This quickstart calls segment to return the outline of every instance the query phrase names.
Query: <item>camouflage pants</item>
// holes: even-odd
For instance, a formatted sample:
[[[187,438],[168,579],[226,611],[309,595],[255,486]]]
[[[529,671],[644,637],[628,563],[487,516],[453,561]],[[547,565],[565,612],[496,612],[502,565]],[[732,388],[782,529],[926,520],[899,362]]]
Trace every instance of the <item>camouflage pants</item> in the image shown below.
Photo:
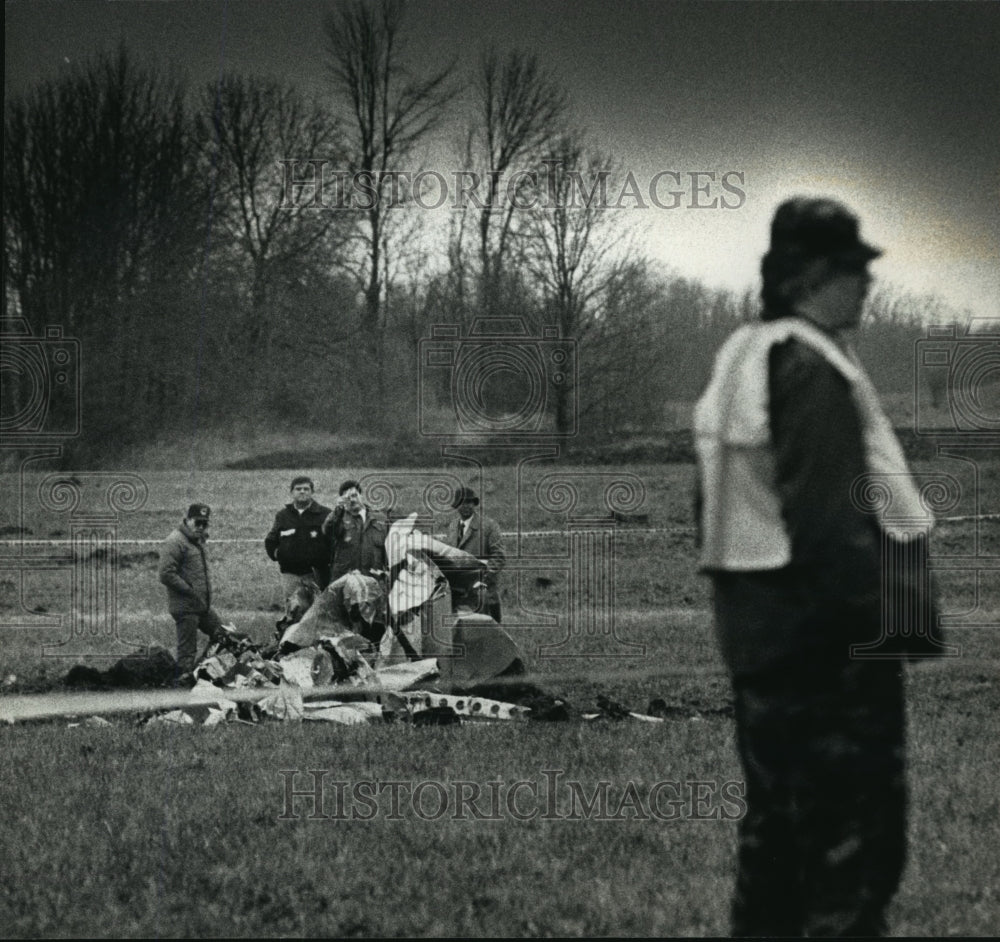
[[[173,614],[177,632],[177,660],[179,671],[183,673],[192,671],[196,665],[197,655],[197,635],[200,630],[211,639],[215,637],[221,626],[221,620],[213,608],[201,613]]]
[[[734,680],[738,745],[746,777],[748,812],[741,824],[738,874],[733,909],[732,935],[804,936],[884,935],[886,909],[898,886],[905,860],[906,809],[903,682],[901,662],[870,660],[846,661],[831,654],[830,663],[811,662]]]

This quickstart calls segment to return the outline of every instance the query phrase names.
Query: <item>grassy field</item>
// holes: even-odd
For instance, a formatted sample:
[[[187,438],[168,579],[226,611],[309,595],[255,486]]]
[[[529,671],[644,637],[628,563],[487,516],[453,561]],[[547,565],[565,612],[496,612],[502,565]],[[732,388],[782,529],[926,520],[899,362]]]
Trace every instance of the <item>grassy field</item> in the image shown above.
[[[330,724],[147,728],[120,716],[105,728],[70,727],[67,719],[1,728],[0,798],[5,841],[0,863],[0,923],[6,936],[431,935],[712,935],[726,933],[740,795],[728,684],[712,640],[706,585],[694,570],[690,466],[568,469],[537,461],[509,469],[401,473],[391,477],[397,510],[424,509],[435,478],[473,483],[508,533],[507,554],[522,561],[504,580],[504,619],[529,656],[544,688],[586,711],[601,693],[641,711],[654,696],[665,699],[671,714],[662,725],[606,720],[419,728],[400,723],[348,729]],[[1000,930],[1000,803],[998,799],[1000,612],[1000,526],[994,521],[944,521],[933,538],[935,559],[950,567],[940,582],[961,657],[908,669],[911,803],[910,864],[891,913],[893,932],[920,936],[989,935]],[[276,568],[263,555],[262,538],[287,492],[285,472],[145,472],[146,505],[118,518],[118,632],[123,639],[173,647],[173,628],[155,572],[155,547],[194,498],[213,505],[212,559],[217,607],[226,619],[263,641],[273,630],[280,595]],[[49,656],[67,633],[74,590],[69,545],[44,543],[3,546],[39,558],[21,582],[12,570],[0,571],[0,671],[7,693],[53,688],[75,659]],[[614,579],[614,622],[590,633],[566,623],[571,586],[569,537],[554,533],[607,514],[606,498],[622,510],[614,538],[586,551],[599,572]],[[38,487],[46,473],[3,477],[3,539],[66,540],[80,521],[39,507]],[[919,473],[948,471],[959,484],[945,517],[995,512],[1000,492],[996,462],[943,461]],[[364,468],[314,469],[320,499],[331,499],[338,482]],[[80,473],[81,511],[101,499],[108,482]],[[553,473],[576,488],[575,504],[553,487]],[[321,780],[321,799],[288,793],[313,789]],[[597,580],[583,606],[601,602]]]

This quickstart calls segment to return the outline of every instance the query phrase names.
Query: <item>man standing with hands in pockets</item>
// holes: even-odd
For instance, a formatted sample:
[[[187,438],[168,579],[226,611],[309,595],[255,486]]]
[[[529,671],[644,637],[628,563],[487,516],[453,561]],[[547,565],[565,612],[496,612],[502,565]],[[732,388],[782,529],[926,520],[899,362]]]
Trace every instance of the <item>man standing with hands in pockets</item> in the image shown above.
[[[305,584],[313,595],[326,588],[329,581],[329,549],[322,532],[323,523],[331,510],[314,500],[314,483],[308,476],[298,476],[291,481],[290,491],[292,500],[276,514],[274,522],[265,539],[265,550],[268,556],[279,563],[286,606],[301,584]]]
[[[197,654],[197,635],[199,630],[214,640],[222,634],[220,618],[211,606],[211,587],[208,564],[204,549],[211,512],[209,506],[200,502],[190,505],[185,518],[177,528],[169,534],[161,546],[158,573],[160,582],[166,587],[169,611],[175,622],[177,633],[177,659],[181,682],[187,682],[194,668]]]

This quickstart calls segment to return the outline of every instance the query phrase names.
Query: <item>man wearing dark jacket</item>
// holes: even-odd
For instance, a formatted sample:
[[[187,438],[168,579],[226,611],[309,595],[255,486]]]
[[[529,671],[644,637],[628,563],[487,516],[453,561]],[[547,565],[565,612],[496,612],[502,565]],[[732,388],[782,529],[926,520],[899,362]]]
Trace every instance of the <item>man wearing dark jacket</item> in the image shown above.
[[[735,936],[870,936],[884,933],[886,909],[898,885],[905,859],[906,807],[902,655],[933,656],[934,604],[926,579],[926,533],[930,520],[877,394],[853,352],[849,332],[858,325],[870,278],[867,264],[882,253],[860,240],[856,216],[832,200],[798,198],[780,205],[772,223],[770,249],[762,263],[764,309],[761,322],[741,326],[718,353],[711,380],[694,413],[700,489],[698,512],[702,570],[712,577],[716,632],[734,686],[737,741],[746,779],[748,813],[741,824],[732,931]],[[865,505],[866,482],[889,495],[878,508]],[[918,522],[907,535],[895,531],[895,518]]]
[[[221,620],[211,606],[211,586],[204,546],[210,517],[210,508],[204,504],[191,504],[184,520],[164,541],[161,547],[158,573],[160,582],[166,587],[169,611],[176,623],[178,648],[177,661],[181,674],[189,674],[195,667],[198,630],[214,639],[220,632]]]
[[[292,480],[290,488],[292,500],[276,514],[273,525],[265,538],[264,545],[268,557],[279,563],[285,599],[289,599],[303,582],[314,585],[314,590],[322,591],[328,585],[330,567],[329,550],[322,531],[323,523],[331,510],[313,500],[314,484],[310,477],[300,476]]]
[[[383,511],[375,510],[365,503],[359,481],[347,480],[341,484],[337,501],[323,524],[323,531],[329,546],[331,562],[330,583],[354,569],[368,575],[377,572],[384,572],[388,570],[385,542],[388,532],[388,517]]]

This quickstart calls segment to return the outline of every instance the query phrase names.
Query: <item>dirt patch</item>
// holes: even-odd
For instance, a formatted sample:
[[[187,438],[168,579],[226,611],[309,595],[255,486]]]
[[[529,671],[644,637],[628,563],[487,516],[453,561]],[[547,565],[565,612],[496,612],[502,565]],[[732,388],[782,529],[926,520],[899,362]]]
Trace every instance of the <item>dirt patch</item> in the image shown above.
[[[158,565],[159,557],[157,551],[147,551],[132,553],[117,553],[118,569],[147,568],[154,568]],[[100,548],[93,551],[88,558],[98,561],[106,561],[112,553],[108,548]]]
[[[0,537],[17,536],[26,536],[34,534],[30,528],[18,526],[7,525],[0,527]]]
[[[158,567],[159,559],[159,554],[155,551],[144,551],[146,552],[128,553],[121,553],[118,558],[119,562],[119,568],[125,569],[138,568],[150,569]]]

